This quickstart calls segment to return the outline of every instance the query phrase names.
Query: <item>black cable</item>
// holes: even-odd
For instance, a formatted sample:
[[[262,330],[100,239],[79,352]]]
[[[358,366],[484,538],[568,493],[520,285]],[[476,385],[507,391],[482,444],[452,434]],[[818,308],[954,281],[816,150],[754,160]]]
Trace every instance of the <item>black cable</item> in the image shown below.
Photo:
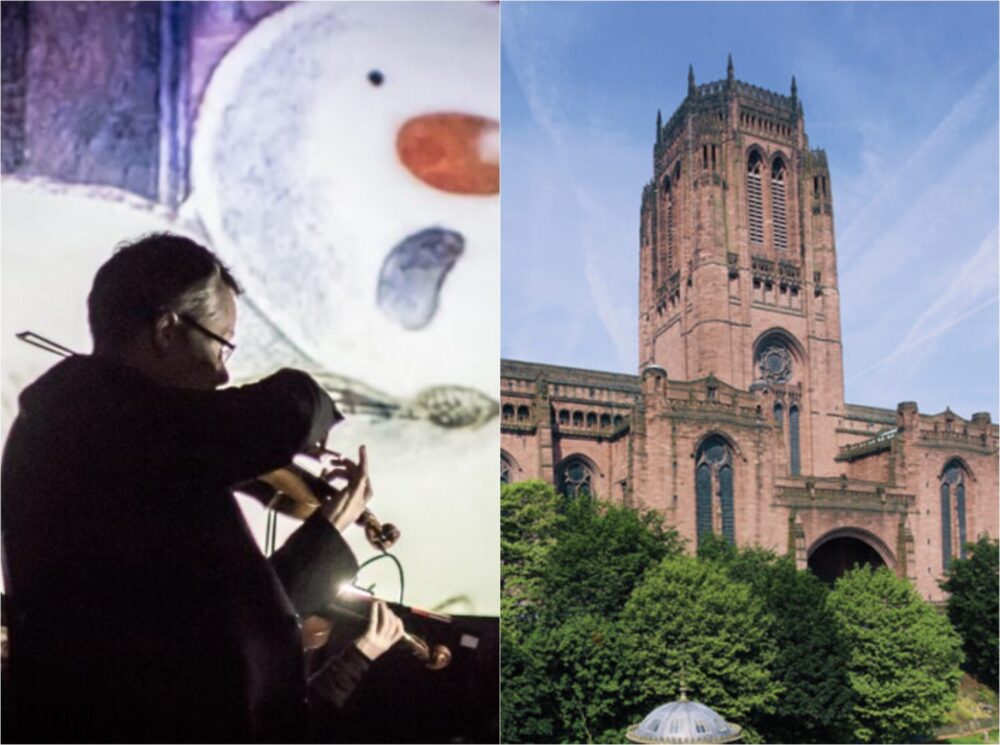
[[[401,564],[397,557],[387,551],[383,551],[382,553],[368,559],[358,566],[358,573],[365,567],[383,558],[389,558],[395,563],[398,572],[400,585],[399,604],[403,605],[404,589],[404,572]]]

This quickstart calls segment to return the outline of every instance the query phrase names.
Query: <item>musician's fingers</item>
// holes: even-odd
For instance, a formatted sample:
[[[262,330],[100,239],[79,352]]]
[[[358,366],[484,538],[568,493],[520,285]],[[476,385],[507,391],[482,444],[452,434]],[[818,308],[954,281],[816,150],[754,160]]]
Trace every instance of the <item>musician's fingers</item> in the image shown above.
[[[340,468],[332,469],[323,472],[322,477],[323,480],[329,482],[339,479],[344,479],[350,481],[352,476],[351,472],[346,469]]]
[[[367,474],[367,454],[365,445],[361,445],[359,448],[358,467],[361,473]]]
[[[384,636],[387,623],[388,623],[391,612],[387,607],[384,601],[378,600],[376,604],[378,611],[378,633],[383,636]]]
[[[390,644],[394,644],[400,640],[404,633],[404,628],[402,620],[396,615],[392,613],[392,619],[389,636]]]
[[[358,463],[353,459],[343,456],[327,458],[323,463],[329,467],[339,467],[354,471],[354,470],[358,470]]]
[[[361,472],[357,465],[350,461],[342,461],[330,466],[323,474],[323,478],[327,480],[327,474],[336,474],[340,477],[350,480],[355,478]]]
[[[383,603],[384,607],[383,625],[379,628],[383,638],[389,647],[395,643],[400,637],[402,633],[402,621],[388,606]]]
[[[379,602],[373,603],[370,611],[368,628],[367,630],[368,634],[373,634],[377,633],[380,617]]]

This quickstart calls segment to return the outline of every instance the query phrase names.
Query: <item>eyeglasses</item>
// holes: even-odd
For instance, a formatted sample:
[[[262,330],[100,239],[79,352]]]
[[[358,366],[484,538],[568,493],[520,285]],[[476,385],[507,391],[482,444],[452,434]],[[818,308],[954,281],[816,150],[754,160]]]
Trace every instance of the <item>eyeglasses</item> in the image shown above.
[[[236,345],[223,337],[211,331],[196,321],[189,314],[177,314],[179,319],[187,325],[220,344],[219,358],[221,362],[226,363],[236,349]]]

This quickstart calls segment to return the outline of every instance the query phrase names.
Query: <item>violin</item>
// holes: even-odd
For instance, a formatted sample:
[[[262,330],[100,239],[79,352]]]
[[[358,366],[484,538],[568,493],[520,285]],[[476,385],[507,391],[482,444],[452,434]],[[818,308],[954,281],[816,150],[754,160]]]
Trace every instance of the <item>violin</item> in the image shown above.
[[[327,454],[339,457],[337,453],[324,450],[317,455],[296,456],[320,469],[320,476],[296,462],[265,474],[252,481],[239,486],[238,490],[259,500],[268,508],[297,519],[305,520],[327,500],[337,496],[338,490],[325,478],[329,472],[322,460],[322,455]],[[354,622],[368,623],[368,614],[351,607],[352,601],[371,602],[372,598],[365,594],[349,599],[340,597],[325,608],[321,615],[310,616],[302,623],[306,649],[317,649],[325,645],[329,638],[332,621],[337,617]],[[429,670],[442,670],[450,665],[452,658],[451,650],[443,644],[430,645],[422,638],[405,630],[400,640]],[[384,552],[398,540],[401,534],[398,528],[388,523],[382,524],[371,511],[366,509],[356,522],[364,528],[366,538],[372,546]],[[439,621],[449,621],[448,617],[423,611],[419,614],[430,616]],[[418,612],[398,605],[386,603],[398,610]]]
[[[324,450],[317,455],[305,455],[297,456],[320,470],[320,475],[316,475],[308,469],[296,462],[262,475],[251,481],[240,485],[238,490],[255,498],[268,508],[285,515],[304,521],[325,501],[336,496],[340,493],[324,476],[330,471],[322,459],[324,454],[339,455],[330,451]],[[397,542],[401,533],[395,525],[388,523],[382,524],[370,510],[366,509],[356,521],[364,530],[366,539],[375,548],[384,552]]]
[[[304,643],[307,651],[322,648],[329,640],[332,626],[338,619],[361,629],[369,620],[368,611],[362,606],[374,602],[376,598],[360,593],[347,596],[342,592],[335,601],[331,602],[320,612],[305,619],[302,628]],[[449,666],[452,660],[452,653],[449,647],[443,644],[430,644],[422,637],[405,629],[399,641],[428,669],[434,671],[442,670]],[[397,615],[405,612],[426,617],[439,622],[450,623],[451,618],[441,615],[384,601]]]

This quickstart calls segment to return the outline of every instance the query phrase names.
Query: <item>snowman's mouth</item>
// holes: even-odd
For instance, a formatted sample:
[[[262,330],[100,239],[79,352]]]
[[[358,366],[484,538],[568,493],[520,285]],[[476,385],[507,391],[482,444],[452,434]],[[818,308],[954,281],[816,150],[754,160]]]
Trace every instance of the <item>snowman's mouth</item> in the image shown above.
[[[409,330],[419,330],[431,323],[437,311],[442,286],[447,275],[464,252],[465,238],[456,231],[438,227],[430,227],[408,236],[390,250],[383,263],[377,282],[377,306],[390,318]]]

